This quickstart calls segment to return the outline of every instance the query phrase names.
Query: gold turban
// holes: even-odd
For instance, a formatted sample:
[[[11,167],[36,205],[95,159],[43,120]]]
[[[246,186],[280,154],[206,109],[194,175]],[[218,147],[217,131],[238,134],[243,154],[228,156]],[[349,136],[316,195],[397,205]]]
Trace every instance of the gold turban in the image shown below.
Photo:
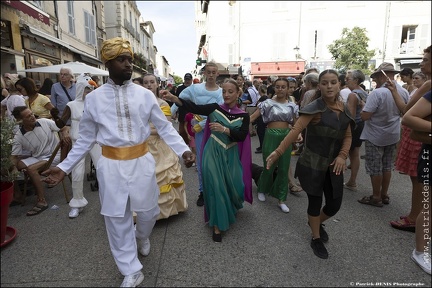
[[[105,63],[110,60],[117,58],[121,53],[127,52],[129,52],[133,59],[133,51],[129,41],[124,39],[120,37],[116,37],[104,41],[102,45],[101,52],[101,57],[103,62]]]

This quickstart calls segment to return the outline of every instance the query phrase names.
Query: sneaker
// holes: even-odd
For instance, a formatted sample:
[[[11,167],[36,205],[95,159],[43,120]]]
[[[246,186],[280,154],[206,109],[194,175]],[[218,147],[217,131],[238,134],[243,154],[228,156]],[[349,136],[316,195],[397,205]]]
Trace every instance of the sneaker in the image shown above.
[[[83,207],[79,207],[81,208],[71,208],[70,212],[69,213],[69,218],[75,218],[79,216],[80,212],[84,211],[83,210]]]
[[[314,254],[318,257],[323,259],[327,259],[328,258],[328,254],[327,250],[324,245],[321,239],[321,238],[314,239],[312,238],[310,246],[312,247]]]
[[[412,253],[411,258],[421,269],[430,275],[431,275],[431,258],[429,254],[422,252],[418,252],[414,249]]]
[[[325,224],[320,224],[320,230],[319,228],[320,237],[321,241],[325,243],[328,242],[329,238],[328,233],[325,231],[324,226],[325,228]],[[308,224],[310,227],[309,221]]]
[[[141,284],[144,279],[144,276],[142,272],[140,271],[130,275],[125,276],[125,277],[120,287],[136,287],[137,285]]]
[[[262,202],[266,201],[266,198],[264,193],[258,193],[258,197],[259,201],[263,201]]]
[[[320,231],[319,229],[320,234],[320,238],[324,243],[328,242],[329,238],[328,234],[325,230],[324,228],[325,224],[321,224],[320,227]]]
[[[148,238],[144,240],[138,239],[137,240],[138,250],[140,254],[144,256],[148,256],[150,252],[150,242],[149,238]]]
[[[199,193],[199,196],[196,203],[198,207],[199,205],[200,207],[204,205],[204,202],[203,193]]]
[[[279,203],[278,205],[283,212],[285,213],[289,213],[290,210],[289,210],[288,206],[284,203]]]

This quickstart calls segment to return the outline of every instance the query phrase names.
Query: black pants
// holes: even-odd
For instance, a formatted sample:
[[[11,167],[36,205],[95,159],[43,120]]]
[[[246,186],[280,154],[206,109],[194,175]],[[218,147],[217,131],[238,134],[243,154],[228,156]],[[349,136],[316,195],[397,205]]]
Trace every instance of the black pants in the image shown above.
[[[266,127],[267,125],[263,122],[262,115],[255,120],[255,122],[257,126],[257,134],[259,141],[260,145],[259,148],[262,149],[262,144],[263,144]]]

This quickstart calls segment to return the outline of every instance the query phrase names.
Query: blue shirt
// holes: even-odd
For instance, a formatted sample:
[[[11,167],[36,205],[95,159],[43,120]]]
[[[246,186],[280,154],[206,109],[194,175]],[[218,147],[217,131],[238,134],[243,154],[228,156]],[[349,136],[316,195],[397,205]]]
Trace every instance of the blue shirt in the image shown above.
[[[51,97],[50,95],[51,102],[54,107],[58,108],[60,117],[62,115],[67,103],[72,100],[75,100],[76,96],[76,87],[75,83],[71,83],[73,84],[68,88],[65,87],[71,99],[70,101],[60,83],[61,82],[57,82],[52,85],[51,92]],[[70,125],[70,118],[67,123],[67,125]]]
[[[190,86],[185,89],[180,93],[179,98],[189,100],[198,105],[202,105],[206,104],[217,103],[220,105],[224,103],[222,92],[222,88],[218,88],[218,89],[214,91],[210,91],[206,89],[205,83],[201,83],[199,84],[194,84]],[[200,115],[205,119],[199,123],[203,130],[206,122],[207,116]],[[172,116],[177,111],[178,107],[174,104],[171,108]]]

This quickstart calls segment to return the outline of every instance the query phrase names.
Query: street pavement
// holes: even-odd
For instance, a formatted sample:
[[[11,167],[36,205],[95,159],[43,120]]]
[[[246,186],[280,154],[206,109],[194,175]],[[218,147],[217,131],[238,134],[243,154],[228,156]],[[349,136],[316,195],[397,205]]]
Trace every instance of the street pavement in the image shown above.
[[[268,197],[266,202],[257,201],[257,187],[253,184],[254,204],[245,204],[238,214],[237,220],[223,236],[222,243],[214,243],[211,238],[212,230],[203,221],[203,207],[196,206],[198,191],[197,173],[194,167],[183,169],[189,207],[186,212],[157,222],[151,236],[151,254],[146,257],[139,256],[144,266],[143,271],[145,278],[140,287],[295,287],[421,286],[431,287],[431,278],[410,259],[414,244],[414,233],[392,229],[388,222],[409,213],[411,184],[408,176],[394,172],[389,190],[390,204],[381,208],[360,204],[356,200],[371,194],[370,178],[365,174],[364,160],[361,160],[361,167],[358,177],[358,192],[345,190],[342,206],[338,214],[327,221],[326,227],[330,240],[326,245],[330,256],[326,260],[315,257],[310,246],[311,233],[307,223],[307,197],[305,193],[289,194],[286,202],[291,211],[285,215],[278,207],[276,199]],[[27,196],[27,205],[9,207],[8,226],[17,229],[17,237],[1,249],[1,287],[118,287],[123,279],[115,264],[109,248],[103,218],[100,214],[99,192],[90,190],[90,182],[84,181],[85,196],[90,202],[77,219],[68,219],[69,208],[60,185],[47,190],[47,200],[51,208],[55,205],[58,209],[49,209],[38,215],[31,217],[25,215],[35,201],[35,196]],[[262,166],[262,154],[252,154],[253,162]],[[252,152],[259,146],[257,137],[252,137]],[[71,194],[70,183],[66,178],[66,184]],[[349,176],[350,170],[346,170],[345,179]],[[294,156],[291,161],[296,162],[298,157]],[[87,160],[87,171],[91,167]]]

